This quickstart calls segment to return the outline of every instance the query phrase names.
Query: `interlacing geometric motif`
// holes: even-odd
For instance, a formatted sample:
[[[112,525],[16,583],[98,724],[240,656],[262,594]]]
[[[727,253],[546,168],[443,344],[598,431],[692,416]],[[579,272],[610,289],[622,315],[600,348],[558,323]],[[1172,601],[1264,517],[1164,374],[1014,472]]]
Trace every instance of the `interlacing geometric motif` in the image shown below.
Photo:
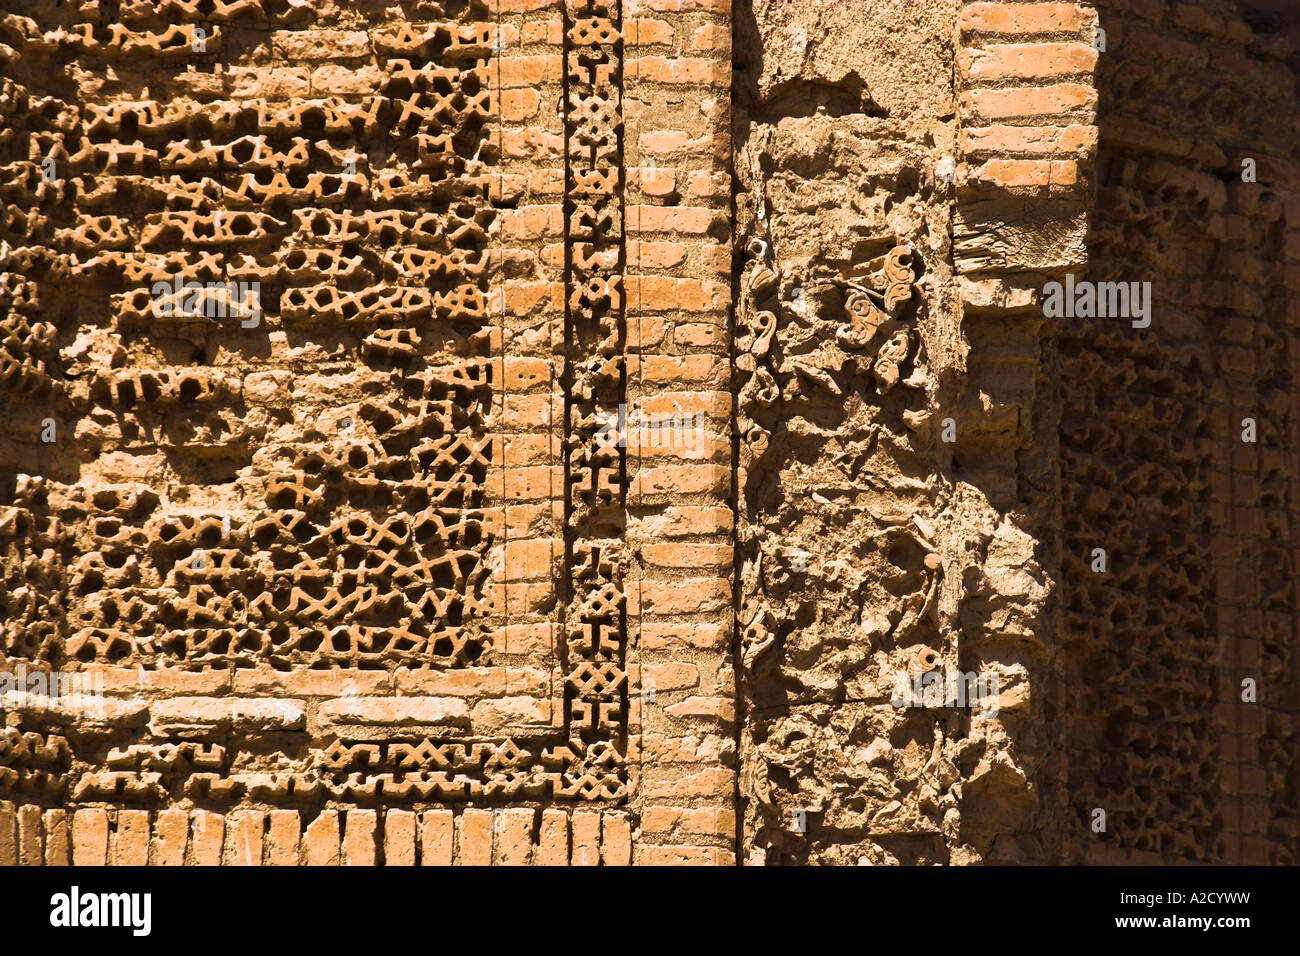
[[[565,4],[565,76],[564,121],[566,160],[565,204],[566,274],[566,409],[566,559],[568,594],[565,612],[565,708],[570,734],[585,741],[603,764],[588,771],[603,775],[601,786],[615,792],[622,786],[607,758],[618,755],[627,722],[625,559],[623,532],[627,473],[620,412],[626,401],[625,329],[623,299],[625,252],[622,198],[623,161],[621,4],[615,0],[571,0]]]
[[[35,94],[13,93],[15,169],[36,189],[7,195],[29,205],[25,234],[3,236],[39,263],[23,270],[47,281],[25,282],[6,272],[0,388],[41,394],[62,436],[88,452],[130,458],[161,451],[177,478],[125,487],[63,485],[40,475],[2,475],[0,607],[4,655],[65,667],[94,663],[197,671],[224,668],[460,666],[477,661],[486,639],[489,536],[482,520],[489,463],[488,236],[495,211],[485,199],[492,154],[485,23],[442,22],[415,34],[395,28],[376,33],[386,72],[378,88],[356,99],[328,95],[314,100],[219,99],[194,106],[140,99],[34,108]],[[306,362],[294,355],[268,358],[278,337],[297,348],[323,377],[353,367],[361,398],[357,413],[276,424],[250,418],[254,386],[289,395]],[[67,36],[10,16],[20,47],[60,55],[96,54],[124,37],[143,51],[170,49],[145,9],[109,39],[89,24]],[[55,326],[33,321],[38,292],[65,333],[108,355],[83,372],[42,358]],[[220,53],[222,26],[186,24],[194,60]],[[65,279],[84,289],[108,289],[107,307],[56,298]],[[226,12],[241,24],[262,13],[259,7]],[[195,494],[183,487],[227,485],[232,492]],[[261,477],[239,476],[240,463],[256,463]],[[341,364],[333,368],[311,356],[327,352]]]
[[[621,800],[627,793],[625,762],[628,717],[623,533],[627,475],[625,443],[619,431],[620,407],[626,402],[624,317],[622,291],[625,251],[622,207],[622,49],[620,4],[609,0],[569,0],[564,4],[565,280],[565,348],[562,380],[565,396],[565,606],[561,666],[564,671],[564,738],[553,743],[384,742],[333,745],[323,760],[330,793],[358,801],[381,795],[402,799],[551,797],[590,800]]]
[[[100,104],[61,101],[5,80],[11,163],[0,266],[0,397],[22,396],[25,419],[49,412],[88,458],[157,455],[165,464],[155,479],[81,484],[54,470],[0,470],[0,659],[68,669],[87,664],[192,673],[439,670],[491,664],[491,630],[501,623],[500,594],[493,598],[488,488],[492,460],[495,299],[491,305],[492,169],[498,162],[490,82],[494,27],[483,4],[471,3],[439,21],[372,30],[383,79],[366,93],[275,99],[219,98],[178,106],[138,97]],[[0,789],[59,801],[263,801],[283,804],[538,799],[620,800],[625,798],[628,707],[623,531],[627,472],[618,411],[625,401],[621,4],[586,0],[564,3],[565,276],[564,421],[565,564],[556,652],[563,677],[563,728],[522,740],[424,736],[428,730],[316,740],[299,728],[272,745],[228,727],[214,739],[168,739],[137,724],[131,746],[86,746],[35,716],[0,740]],[[20,56],[52,57],[52,70],[106,42],[95,29],[62,33],[33,20],[10,16],[7,41]],[[272,422],[302,375],[320,376],[315,391],[331,398],[330,381],[350,380],[357,392],[307,414]],[[184,24],[188,55],[220,60],[222,31]],[[124,30],[149,40],[160,29],[154,11],[138,5]],[[238,3],[219,17],[261,17],[262,5]],[[61,358],[52,345],[82,334],[87,344]],[[210,500],[188,500],[177,490],[221,488]],[[99,294],[61,297],[66,282]],[[47,155],[55,178],[41,178]]]

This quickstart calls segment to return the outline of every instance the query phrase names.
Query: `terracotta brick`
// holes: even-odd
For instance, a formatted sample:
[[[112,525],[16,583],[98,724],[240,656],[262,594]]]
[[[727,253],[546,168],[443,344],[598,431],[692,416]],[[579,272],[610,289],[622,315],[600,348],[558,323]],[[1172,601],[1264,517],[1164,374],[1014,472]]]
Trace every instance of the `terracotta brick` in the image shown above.
[[[693,733],[687,736],[648,731],[642,735],[641,740],[643,760],[659,765],[682,763],[704,765],[717,764],[721,759],[726,744],[722,734],[703,734]],[[728,732],[725,737],[731,738]]]
[[[706,415],[714,418],[729,419],[732,408],[732,397],[730,391],[712,390],[695,391],[659,391],[643,397],[638,403],[638,409],[644,415],[653,419],[657,417]]]
[[[562,134],[530,125],[521,129],[508,129],[502,131],[499,138],[504,155],[509,158],[518,159],[525,159],[535,162],[561,161],[564,154],[564,143]]]
[[[674,32],[670,23],[662,19],[639,17],[631,17],[624,23],[624,34],[629,47],[643,47],[661,45],[672,45],[674,38]]]
[[[702,235],[715,228],[730,231],[725,215],[722,211],[701,207],[631,205],[625,210],[629,230],[633,233],[667,232],[676,235]]]
[[[990,191],[1022,196],[1050,196],[1070,194],[1081,185],[1077,161],[1070,160],[1043,160],[993,159],[967,171],[959,179],[960,185],[973,191]]]
[[[265,823],[265,815],[264,811],[246,810],[236,810],[228,815],[226,821],[226,844],[223,862],[227,865],[242,866],[261,866],[263,862],[263,846]]]
[[[428,810],[421,815],[421,866],[452,866],[454,858],[454,813],[450,810]]]
[[[642,583],[639,592],[639,608],[632,608],[648,615],[666,615],[696,613],[719,610],[729,605],[731,600],[731,588],[728,580],[715,578],[702,578],[670,581],[647,580]]]
[[[648,153],[663,155],[668,155],[683,149],[691,142],[689,134],[679,130],[657,130],[642,133],[639,140],[639,144],[642,150]]]
[[[725,383],[730,378],[730,366],[726,358],[714,355],[663,355],[647,354],[638,356],[630,356],[628,362],[629,378],[636,383],[671,384],[686,384]]]
[[[1014,126],[1000,125],[962,129],[961,137],[962,151],[965,155],[998,154],[1041,156],[1082,155],[1091,154],[1096,148],[1098,132],[1097,127],[1076,124],[1067,126]]]
[[[702,622],[680,623],[668,623],[647,620],[640,624],[641,646],[647,651],[658,650],[674,651],[686,648],[716,650],[726,647],[730,640],[730,628],[723,624]]]
[[[652,157],[662,157],[666,160],[679,160],[695,165],[709,161],[722,164],[730,154],[730,138],[724,134],[710,134],[694,137],[684,131],[678,130],[649,130],[642,133],[636,138],[636,148]]]
[[[732,0],[637,0],[638,10],[645,11],[671,13],[681,12],[685,14],[696,13],[707,13],[728,15],[732,8]]]
[[[457,865],[476,866],[488,866],[492,863],[493,840],[493,826],[492,811],[484,809],[465,809],[456,821],[457,837],[457,850],[456,861]]]
[[[328,64],[319,67],[312,72],[310,79],[310,93],[315,96],[350,95],[366,95],[380,83],[382,75],[378,67],[373,65],[350,67],[339,64]],[[296,84],[296,76],[277,69],[270,69],[269,73],[273,79],[280,73],[286,74],[274,88],[277,95],[305,95],[307,91],[298,91]]]
[[[569,837],[568,816],[565,810],[554,808],[542,810],[537,847],[533,859],[534,865],[555,866],[567,866],[569,859]]]
[[[712,568],[729,569],[733,563],[734,553],[734,546],[729,544],[689,544],[679,543],[647,545],[641,549],[647,566],[681,568]]]
[[[730,198],[731,178],[724,171],[694,171],[689,174],[686,194],[688,198],[697,199],[717,199],[724,200]]]
[[[386,866],[414,866],[416,862],[416,816],[412,811],[388,810],[384,816],[384,862]]]
[[[635,536],[647,538],[675,538],[702,535],[730,534],[734,524],[734,515],[730,509],[718,506],[683,506],[667,506],[661,510],[634,521],[630,526]]]
[[[302,856],[304,864],[310,866],[335,866],[341,863],[340,827],[339,812],[334,810],[324,810],[306,826],[302,842]]]
[[[364,31],[338,30],[328,29],[324,30],[277,30],[270,35],[271,50],[275,56],[293,59],[315,59],[352,58],[368,56],[371,52],[369,35]]]
[[[492,735],[508,732],[512,728],[523,726],[544,726],[552,723],[556,709],[553,701],[529,696],[512,695],[504,697],[480,701],[474,704],[471,710],[470,725],[475,734]]]
[[[496,818],[496,844],[494,850],[493,861],[495,865],[518,866],[527,865],[531,862],[532,850],[532,830],[536,812],[529,808],[515,808],[501,809]]]
[[[717,281],[702,281],[697,278],[670,278],[666,276],[627,276],[628,310],[700,312],[711,311],[724,313],[731,301],[731,287]]]
[[[7,867],[17,866],[19,858],[18,847],[17,820],[17,812],[13,803],[9,801],[0,801],[0,866]]]
[[[653,684],[657,693],[661,693],[694,688],[699,685],[699,672],[695,665],[681,662],[659,663],[646,662],[641,665],[639,679],[633,688],[634,692],[641,687]]]
[[[396,688],[399,694],[417,696],[449,696],[475,698],[525,693],[537,695],[544,694],[548,690],[551,674],[538,668],[493,666],[489,667],[471,667],[442,671],[399,668],[396,677]],[[502,647],[502,653],[522,653],[527,649],[519,640]],[[542,645],[549,649],[550,641]]]
[[[507,469],[504,474],[504,489],[506,498],[516,500],[551,499],[554,490],[563,487],[563,472],[558,466],[533,466]]]
[[[553,373],[553,368],[550,362],[542,359],[510,356],[503,360],[504,372],[503,387],[508,390],[517,391],[525,391],[541,386],[550,386]]]
[[[377,847],[377,812],[373,810],[348,809],[344,815],[344,821],[342,845],[342,864],[346,866],[375,866]]]
[[[311,74],[308,69],[297,67],[249,67],[233,66],[226,71],[226,86],[232,98],[271,98],[276,99],[307,98],[311,92]],[[336,73],[321,73],[322,92],[338,78]]]
[[[289,671],[276,671],[268,667],[237,669],[231,683],[233,693],[243,696],[299,696],[334,697],[342,694],[373,693],[386,689],[387,675],[382,672],[370,672],[353,669],[322,670],[299,667]]]
[[[1098,51],[1089,44],[1077,43],[1032,43],[1028,44],[1000,44],[984,48],[965,48],[958,55],[958,68],[970,85],[1016,79],[1037,81],[1091,73],[1097,61]]]
[[[674,717],[715,719],[727,723],[732,723],[735,719],[735,704],[733,699],[725,697],[692,696],[681,702],[664,707],[665,711]]]
[[[709,51],[730,52],[731,46],[731,28],[725,24],[706,24],[695,29],[692,35],[690,47],[692,51],[703,52]]]
[[[721,347],[726,341],[726,335],[724,330],[712,324],[698,323],[688,323],[677,326],[674,332],[674,340],[678,346],[691,348]]]
[[[190,819],[188,811],[180,808],[169,808],[158,813],[154,821],[152,854],[155,865],[168,866],[180,866],[185,864],[190,830]]]
[[[631,824],[626,814],[620,812],[604,811],[602,815],[601,850],[601,861],[604,866],[627,866],[631,864],[632,846]]]
[[[1093,87],[1075,83],[1005,89],[986,89],[968,90],[960,95],[962,114],[976,119],[988,121],[1018,117],[1089,117],[1096,113],[1097,93]]]
[[[49,809],[44,812],[45,855],[43,863],[47,866],[69,866],[71,862],[71,821],[67,811],[63,809]]]
[[[644,796],[647,801],[666,800],[676,801],[694,797],[732,799],[734,795],[735,773],[717,766],[695,772],[670,775],[667,770],[661,774],[647,775],[644,786]]]
[[[633,190],[638,190],[648,196],[662,197],[675,193],[677,181],[676,172],[671,168],[647,167],[632,167],[627,170],[628,187]]]
[[[685,865],[704,866],[734,866],[735,857],[732,851],[714,847],[675,846],[664,846],[642,845],[637,856],[637,864],[647,866],[681,866]]]
[[[537,44],[542,43],[557,46],[563,44],[563,22],[558,19],[542,20],[525,20],[522,26],[520,41],[525,44]],[[510,12],[518,12],[516,9]]]
[[[334,699],[321,705],[320,720],[328,726],[465,726],[468,722],[468,708],[464,700],[452,697],[363,697],[353,696]]]
[[[297,810],[279,809],[269,811],[266,841],[266,864],[272,866],[297,866],[299,862],[299,851],[301,835],[301,816]]]
[[[559,237],[564,235],[563,208],[557,204],[523,206],[517,209],[500,211],[498,220],[502,237],[508,239],[533,239]],[[514,310],[515,306],[512,300],[512,292],[522,288],[521,283],[507,287],[507,307]]]
[[[730,459],[731,445],[729,436],[695,425],[684,427],[670,427],[652,419],[639,426],[629,428],[626,437],[628,453],[641,461],[643,465],[655,464],[672,459],[705,462],[722,462]]]
[[[504,576],[506,581],[549,580],[557,574],[557,562],[562,561],[564,550],[563,540],[557,539],[537,539],[507,541],[505,548]]]
[[[729,807],[684,808],[663,806],[647,807],[642,818],[642,829],[646,834],[669,833],[678,833],[691,836],[705,836],[729,838],[734,836],[736,823],[735,811]]]
[[[25,866],[41,866],[44,861],[44,847],[43,816],[40,806],[25,805],[18,808],[17,815],[18,847],[19,864]]]
[[[570,865],[578,866],[599,865],[600,859],[600,812],[592,810],[582,810],[573,812],[571,819],[572,845],[570,859]]]
[[[686,243],[669,241],[649,241],[632,239],[628,242],[627,253],[627,261],[631,267],[639,272],[651,269],[671,269],[684,263],[687,259],[690,249]]]
[[[664,318],[660,316],[637,314],[628,314],[627,321],[628,350],[636,350],[644,348],[656,348],[662,344],[667,328],[667,324]]]
[[[198,810],[193,812],[190,844],[193,864],[201,866],[221,866],[226,824],[225,817],[220,814],[204,810]]]
[[[706,494],[724,495],[729,489],[731,477],[729,469],[711,465],[690,466],[662,466],[639,469],[633,481],[629,493],[632,497],[664,495],[669,493],[677,495]]]
[[[525,88],[523,89],[503,89],[500,94],[500,117],[505,122],[521,122],[537,116],[541,102],[537,89]]]
[[[1077,33],[1091,20],[1082,4],[1053,2],[1008,2],[986,2],[966,3],[962,5],[960,25],[963,33],[984,33],[1018,35]]]
[[[118,810],[113,845],[113,865],[124,866],[145,866],[149,864],[150,826],[150,813],[144,810]]]
[[[73,818],[73,866],[108,866],[109,836],[109,820],[107,812],[98,808],[83,808],[75,811]]]
[[[689,84],[693,86],[721,88],[731,84],[731,66],[730,61],[689,57],[671,59],[659,56],[629,57],[624,62],[625,81],[670,84]]]

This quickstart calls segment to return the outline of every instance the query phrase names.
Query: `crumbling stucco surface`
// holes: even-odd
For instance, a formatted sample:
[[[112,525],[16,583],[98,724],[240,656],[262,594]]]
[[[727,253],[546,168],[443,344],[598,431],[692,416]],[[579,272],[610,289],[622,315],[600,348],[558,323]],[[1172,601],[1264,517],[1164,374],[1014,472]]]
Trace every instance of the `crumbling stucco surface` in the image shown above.
[[[943,661],[955,666],[954,621],[959,577],[944,574],[942,553],[955,531],[947,519],[954,488],[939,459],[936,408],[961,362],[960,346],[941,318],[952,314],[949,187],[932,174],[956,143],[956,99],[952,84],[957,4],[772,4],[739,6],[736,27],[736,245],[741,254],[735,340],[738,405],[738,601],[744,686],[742,741],[746,857],[750,862],[946,863],[959,800],[951,730],[931,712],[893,708],[895,675]]]
[[[1295,330],[1287,305],[1297,273],[1277,241],[1295,207],[1294,125],[1265,119],[1295,113],[1294,49],[1285,18],[1252,4],[1127,2],[1084,4],[754,4],[736,8],[736,309],[738,624],[741,661],[742,850],[748,863],[1289,862],[1295,854]],[[1047,282],[1151,282],[1153,323],[1051,314],[1042,301]],[[873,313],[863,337],[852,289],[886,250],[908,248],[917,283],[905,306]],[[949,675],[993,677],[995,705],[953,699]],[[914,694],[925,672],[945,691],[930,707]],[[906,356],[897,385],[877,372],[883,355]],[[1242,699],[1245,678],[1270,689],[1257,705]],[[1244,157],[1269,170],[1259,181],[1242,179]],[[1258,415],[1260,438],[1243,443],[1241,429]]]
[[[1034,405],[994,402],[967,361],[976,342],[962,330],[953,251],[955,188],[941,173],[955,167],[958,145],[959,4],[773,5],[744,7],[737,20],[737,248],[748,252],[738,298],[737,370],[742,383],[749,371],[779,397],[768,407],[739,383],[740,618],[747,684],[742,742],[747,857],[752,861],[927,864],[1044,857],[1039,838],[1015,847],[1016,833],[1044,829],[1035,785],[1046,743],[1039,728],[1023,727],[1031,677],[1045,674],[1055,637],[1041,610],[1050,592],[1015,471],[1003,465]],[[924,674],[948,687],[974,667],[995,690],[997,707],[927,706],[915,690]],[[844,282],[872,284],[873,259],[893,251],[911,274],[903,302],[891,306],[893,289],[881,283],[886,317],[857,308],[863,297]],[[777,316],[771,351],[747,358],[746,323],[763,308]],[[771,297],[751,303],[746,297],[763,267],[781,276]],[[941,441],[945,428],[961,437],[958,445]]]

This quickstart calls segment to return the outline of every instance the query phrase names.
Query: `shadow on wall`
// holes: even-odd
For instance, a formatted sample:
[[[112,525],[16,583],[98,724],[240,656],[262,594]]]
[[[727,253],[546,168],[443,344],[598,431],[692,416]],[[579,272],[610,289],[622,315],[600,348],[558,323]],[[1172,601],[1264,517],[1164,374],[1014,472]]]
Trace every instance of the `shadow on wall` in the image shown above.
[[[1069,845],[1072,863],[1292,863],[1297,851],[1297,766],[1292,724],[1299,712],[1295,678],[1297,485],[1287,458],[1296,450],[1300,384],[1288,355],[1298,331],[1290,302],[1300,271],[1285,259],[1281,239],[1299,209],[1294,125],[1276,119],[1296,115],[1296,55],[1278,27],[1294,30],[1294,4],[1257,0],[1236,6],[1182,7],[1147,20],[1118,3],[1099,4],[1106,44],[1098,65],[1100,132],[1096,197],[1089,240],[1090,283],[1151,283],[1151,326],[1139,329],[1124,317],[1075,317],[1061,324],[1063,574],[1068,778],[1072,821],[1087,821],[1097,807],[1107,811],[1107,832],[1091,833],[1081,822]],[[1242,701],[1242,680],[1256,682],[1258,702]],[[1095,548],[1106,551],[1105,572],[1095,570]]]

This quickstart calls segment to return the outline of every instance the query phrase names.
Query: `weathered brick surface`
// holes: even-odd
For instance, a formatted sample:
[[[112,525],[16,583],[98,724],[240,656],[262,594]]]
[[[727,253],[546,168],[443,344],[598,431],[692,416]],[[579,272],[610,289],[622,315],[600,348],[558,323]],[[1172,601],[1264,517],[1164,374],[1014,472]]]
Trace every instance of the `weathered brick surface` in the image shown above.
[[[0,1],[0,115],[0,673],[24,676],[0,693],[0,865],[507,866],[1045,862],[1295,862],[1296,567],[1300,202],[1293,123],[1294,37],[1226,5],[1155,0],[731,5],[727,0],[509,0],[500,4],[344,4],[122,5],[42,4]],[[1157,331],[1046,312],[1046,283],[1104,275],[1153,279]],[[1001,679],[996,711],[941,715],[893,705],[894,680],[961,666]],[[1094,841],[1077,822],[1105,805],[1117,833]],[[1111,551],[1111,577],[1092,577],[1086,557],[1099,540]],[[1258,707],[1238,704],[1244,678],[1267,688]]]
[[[22,406],[0,433],[2,449],[88,455],[81,482],[33,496],[0,474],[0,545],[22,549],[47,509],[67,518],[44,548],[90,555],[76,592],[48,577],[27,614],[56,621],[33,644],[7,616],[2,657],[47,670],[76,659],[105,701],[22,694],[4,704],[36,731],[21,753],[67,754],[73,769],[36,769],[55,806],[19,799],[0,806],[0,861],[178,865],[569,864],[572,847],[590,863],[629,863],[641,799],[631,766],[641,725],[629,628],[640,627],[641,607],[624,602],[592,632],[593,669],[582,669],[571,589],[593,540],[608,552],[635,543],[585,515],[584,465],[573,453],[592,380],[583,369],[610,306],[622,378],[600,396],[614,417],[650,416],[623,441],[629,467],[593,472],[591,490],[626,510],[670,489],[634,484],[643,456],[675,470],[646,476],[680,483],[686,497],[665,527],[688,551],[651,550],[618,573],[671,580],[687,557],[720,578],[727,574],[730,372],[722,339],[730,298],[728,117],[730,11],[728,4],[535,1],[429,19],[424,5],[403,2],[403,15],[348,5],[273,12],[199,35],[199,10],[171,10],[187,50],[162,48],[162,13],[132,6],[109,41],[76,10],[8,18],[16,97],[40,99],[47,35],[73,38],[56,47],[63,67],[133,48],[138,65],[120,67],[120,91],[83,90],[72,126],[6,107],[6,122],[55,157],[49,188],[6,195],[25,211],[4,219],[4,318],[3,395]],[[155,283],[229,277],[260,284],[260,299],[223,299],[221,313],[186,316],[183,300],[155,297]],[[725,643],[683,644],[690,661],[653,647],[652,673],[674,692],[698,689],[726,656]],[[99,767],[58,729],[74,719],[122,734]],[[620,64],[616,78],[565,76],[566,65],[598,50]],[[31,411],[62,395],[55,443],[27,427]],[[52,366],[37,307],[55,336],[80,336],[76,356]],[[66,289],[19,276],[37,263],[79,277]],[[264,774],[264,743],[273,737],[298,767]],[[113,202],[126,182],[148,183],[149,202]],[[205,68],[151,79],[169,57]],[[601,194],[618,223],[583,219]],[[714,100],[703,112],[681,98],[704,89]],[[704,323],[717,331],[703,350],[689,329]],[[4,158],[46,175],[4,141]],[[679,408],[689,419],[659,429],[657,420]],[[139,354],[110,359],[121,342],[138,342]],[[610,150],[581,155],[604,136]]]

